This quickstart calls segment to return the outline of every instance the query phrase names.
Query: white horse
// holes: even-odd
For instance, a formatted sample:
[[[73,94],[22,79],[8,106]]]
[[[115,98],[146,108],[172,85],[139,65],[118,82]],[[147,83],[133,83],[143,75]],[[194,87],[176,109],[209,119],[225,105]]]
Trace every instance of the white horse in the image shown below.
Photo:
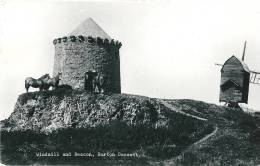
[[[54,89],[58,88],[59,82],[62,75],[62,74],[60,71],[55,77],[51,78],[48,79],[44,86],[44,89],[47,90],[50,88],[48,87],[52,87]]]

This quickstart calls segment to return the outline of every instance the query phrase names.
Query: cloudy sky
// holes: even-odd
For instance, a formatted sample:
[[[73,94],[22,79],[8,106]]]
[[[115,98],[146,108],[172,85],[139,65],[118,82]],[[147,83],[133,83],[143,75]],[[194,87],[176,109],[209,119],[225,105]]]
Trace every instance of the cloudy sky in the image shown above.
[[[92,1],[56,1],[18,0],[0,0],[0,95],[0,119],[7,118],[13,110],[18,95],[25,92],[24,85],[24,79],[29,76],[38,77],[46,73],[52,73],[54,54],[54,47],[51,41],[55,38],[66,36],[83,21],[89,17],[93,18],[111,37],[122,42],[123,46],[120,50],[121,58],[121,76],[122,92],[153,97],[180,99],[184,98],[200,100],[212,103],[218,103],[220,76],[220,68],[213,63],[222,63],[234,54],[240,58],[242,54],[244,41],[247,40],[248,44],[245,61],[251,70],[260,71],[260,2],[249,0],[184,0],[180,1],[166,0]],[[248,107],[260,110],[260,86],[250,85],[249,103]]]

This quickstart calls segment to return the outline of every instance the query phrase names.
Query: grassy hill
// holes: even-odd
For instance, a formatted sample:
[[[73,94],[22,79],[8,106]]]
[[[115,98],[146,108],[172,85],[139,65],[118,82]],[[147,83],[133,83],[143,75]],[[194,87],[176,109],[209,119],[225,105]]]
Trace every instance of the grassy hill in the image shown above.
[[[179,165],[248,165],[258,165],[260,162],[260,141],[259,129],[256,128],[260,126],[260,120],[246,113],[241,109],[233,109],[219,106],[198,101],[190,100],[168,100],[168,102],[175,106],[180,108],[185,112],[205,118],[209,121],[214,124],[217,129],[215,133],[205,140],[201,142],[195,143],[185,150],[179,155],[169,160],[165,160],[158,163],[170,164],[177,163]]]
[[[19,96],[14,111],[9,118],[1,122],[1,162],[11,164],[61,164],[116,165],[198,165],[211,163],[213,165],[237,165],[241,164],[248,165],[260,164],[260,154],[259,133],[257,129],[258,120],[240,109],[232,109],[198,101],[190,100],[164,100],[135,95],[121,94],[104,95],[87,93],[82,91],[62,90],[27,93]],[[37,157],[38,152],[57,152],[61,154],[71,152],[73,156],[45,157]],[[74,152],[91,153],[93,157],[76,157]],[[131,156],[119,156],[118,153],[127,154],[134,154]],[[101,151],[106,156],[98,156]]]

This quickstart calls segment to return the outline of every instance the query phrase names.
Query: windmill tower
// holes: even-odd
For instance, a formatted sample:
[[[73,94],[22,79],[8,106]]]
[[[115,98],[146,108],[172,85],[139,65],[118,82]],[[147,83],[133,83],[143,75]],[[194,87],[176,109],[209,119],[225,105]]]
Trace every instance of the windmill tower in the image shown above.
[[[223,65],[221,64],[215,64],[221,66],[222,66],[221,71],[221,77],[220,90],[219,101],[221,102],[225,102],[231,107],[238,107],[238,103],[248,103],[249,85],[251,83],[256,84],[260,84],[259,81],[260,80],[259,75],[260,73],[250,70],[246,63],[244,61],[245,57],[246,45],[247,44],[245,41],[243,51],[242,58],[241,60],[235,56],[234,55],[229,58]]]
[[[72,86],[73,89],[84,89],[85,85],[85,73],[90,70],[94,70],[98,73],[104,76],[105,81],[104,84],[104,91],[107,92],[117,93],[121,93],[120,74],[120,63],[119,50],[121,46],[121,43],[112,39],[92,18],[88,18],[67,36],[60,38],[58,38],[53,41],[55,48],[54,64],[53,75],[57,75],[58,71],[62,73],[60,83]]]

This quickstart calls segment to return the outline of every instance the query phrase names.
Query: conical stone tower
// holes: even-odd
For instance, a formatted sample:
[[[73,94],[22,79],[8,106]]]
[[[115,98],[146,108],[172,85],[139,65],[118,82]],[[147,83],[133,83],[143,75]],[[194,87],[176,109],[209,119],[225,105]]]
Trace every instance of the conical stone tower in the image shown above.
[[[84,89],[85,79],[85,73],[90,70],[95,70],[100,74],[104,76],[105,80],[104,87],[105,92],[121,93],[120,76],[120,63],[119,50],[121,46],[121,43],[110,38],[94,20],[89,18],[82,23],[73,31],[67,36],[60,38],[56,39],[53,41],[55,48],[54,67],[53,74],[54,76],[61,72],[62,76],[59,84],[64,84],[72,86],[72,88],[77,89]]]

